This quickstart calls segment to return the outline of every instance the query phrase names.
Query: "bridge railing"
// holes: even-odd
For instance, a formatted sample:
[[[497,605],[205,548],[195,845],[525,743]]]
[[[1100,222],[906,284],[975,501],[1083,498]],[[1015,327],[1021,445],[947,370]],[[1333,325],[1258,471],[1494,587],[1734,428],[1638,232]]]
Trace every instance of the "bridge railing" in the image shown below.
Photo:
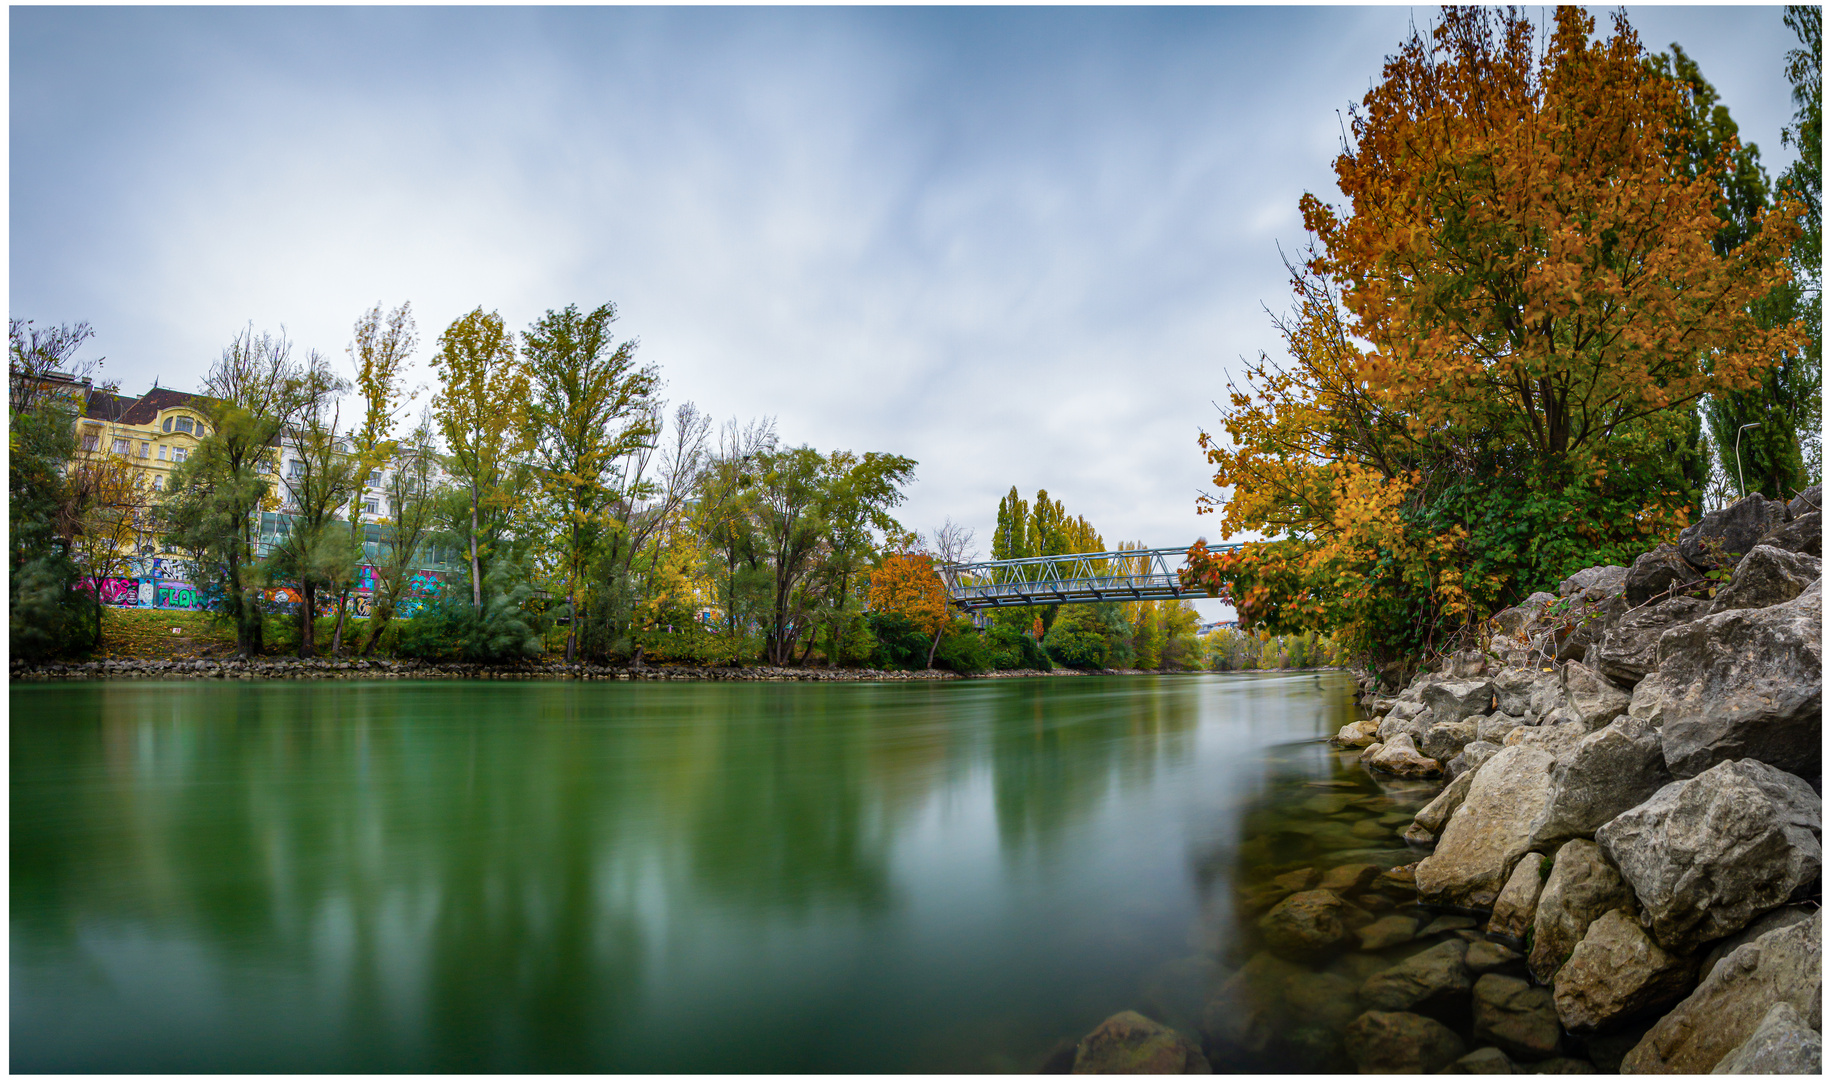
[[[1186,561],[1186,546],[1050,556],[941,565],[938,569],[953,604],[969,611],[995,607],[1205,597],[1204,590],[1183,586],[1177,572]],[[1229,550],[1240,545],[1227,543],[1209,550]]]

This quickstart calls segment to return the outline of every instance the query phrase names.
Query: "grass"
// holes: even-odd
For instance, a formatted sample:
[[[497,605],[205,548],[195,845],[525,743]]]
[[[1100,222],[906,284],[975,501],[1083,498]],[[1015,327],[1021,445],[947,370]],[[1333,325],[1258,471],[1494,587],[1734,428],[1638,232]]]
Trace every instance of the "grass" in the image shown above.
[[[102,647],[94,656],[99,659],[171,660],[209,657],[223,658],[235,653],[234,628],[202,612],[106,608],[102,619]]]

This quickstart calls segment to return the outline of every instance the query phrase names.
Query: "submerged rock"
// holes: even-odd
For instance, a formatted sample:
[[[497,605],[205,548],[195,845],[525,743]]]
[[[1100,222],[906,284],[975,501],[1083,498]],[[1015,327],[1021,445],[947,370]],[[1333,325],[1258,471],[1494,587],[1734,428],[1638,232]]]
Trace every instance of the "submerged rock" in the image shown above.
[[[1462,1055],[1465,1047],[1462,1039],[1440,1022],[1409,1012],[1369,1011],[1356,1018],[1343,1032],[1343,1041],[1348,1054],[1361,1073],[1432,1073],[1444,1067]]]
[[[1072,1072],[1076,1074],[1210,1074],[1213,1070],[1194,1042],[1178,1032],[1132,1011],[1124,1011],[1109,1018],[1078,1044]]]
[[[1389,1011],[1402,1011],[1434,998],[1468,992],[1472,984],[1472,978],[1464,963],[1469,943],[1453,939],[1441,942],[1367,979],[1359,989],[1360,998],[1370,1008]]]
[[[1803,780],[1756,760],[1724,762],[1691,779],[1667,785],[1644,804],[1624,813],[1597,831],[1597,841],[1619,869],[1650,918],[1654,938],[1668,951],[1689,952],[1700,944],[1736,932],[1764,912],[1781,905],[1820,874],[1820,799]]]
[[[1711,1072],[1718,1074],[1822,1074],[1822,1039],[1820,1033],[1805,1024],[1793,1006],[1781,1001],[1771,1008],[1748,1040],[1724,1057]]]
[[[1558,850],[1538,902],[1528,960],[1529,969],[1539,981],[1549,984],[1596,919],[1609,910],[1632,911],[1633,895],[1623,877],[1606,861],[1598,844],[1585,840],[1571,840]]]
[[[1785,1003],[1794,1008],[1804,1025],[1815,1030],[1821,1026],[1822,971],[1821,918],[1815,915],[1812,919],[1771,932],[1731,952],[1690,996],[1659,1020],[1622,1063],[1621,1072],[1709,1072],[1752,1037],[1776,1004]]]
[[[1767,608],[1726,611],[1674,627],[1660,636],[1658,669],[1637,684],[1630,708],[1631,715],[1649,720],[1661,730],[1663,752],[1673,776],[1691,777],[1726,759],[1753,758],[1801,775],[1817,775],[1821,757],[1822,673],[1822,586],[1817,581],[1795,599]]]
[[[1380,951],[1411,940],[1416,936],[1417,922],[1413,917],[1395,914],[1379,918],[1372,923],[1355,931],[1356,936],[1360,939],[1362,951]]]
[[[1482,975],[1474,984],[1474,1036],[1498,1046],[1516,1058],[1531,1060],[1554,1056],[1558,1050],[1561,1034],[1551,992],[1545,988],[1532,986],[1524,980],[1491,973]]]
[[[1531,824],[1542,810],[1549,793],[1554,756],[1537,748],[1516,746],[1502,750],[1475,772],[1465,799],[1441,833],[1435,851],[1418,865],[1417,878],[1420,896],[1426,902],[1482,910],[1490,909],[1519,858],[1527,851]]]
[[[1498,943],[1484,940],[1470,943],[1464,962],[1471,972],[1477,975],[1484,974],[1496,970],[1521,959],[1521,953]]]
[[[1585,1033],[1608,1029],[1642,1014],[1679,1000],[1691,989],[1696,968],[1695,958],[1673,956],[1654,943],[1629,914],[1616,908],[1598,916],[1555,977],[1554,996],[1558,1017],[1568,1031]]]
[[[1201,1027],[1203,1036],[1213,1045],[1231,1053],[1259,1054],[1265,1051],[1283,1025],[1284,1000],[1283,991],[1290,977],[1304,973],[1306,969],[1267,952],[1257,953],[1208,997],[1203,1010]]]
[[[1515,1071],[1513,1064],[1502,1051],[1494,1047],[1482,1047],[1459,1058],[1443,1071],[1452,1074],[1510,1074]]]
[[[1324,889],[1314,889],[1296,893],[1280,902],[1258,921],[1258,926],[1268,946],[1281,955],[1302,959],[1325,953],[1341,945],[1350,934],[1344,919],[1348,905],[1337,895]]]

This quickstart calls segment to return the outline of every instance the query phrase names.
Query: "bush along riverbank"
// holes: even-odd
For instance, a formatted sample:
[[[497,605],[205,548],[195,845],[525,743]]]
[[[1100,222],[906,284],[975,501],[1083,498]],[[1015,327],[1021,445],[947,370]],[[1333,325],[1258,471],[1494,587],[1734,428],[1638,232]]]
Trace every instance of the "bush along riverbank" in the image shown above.
[[[1822,594],[1818,487],[1787,504],[1752,496],[1713,514],[1627,566],[1594,566],[1494,617],[1491,647],[1457,654],[1401,689],[1362,678],[1364,716],[1331,739],[1384,785],[1441,784],[1435,795],[1399,827],[1419,859],[1387,870],[1292,868],[1239,904],[1255,954],[1210,986],[1198,1039],[1134,1012],[1111,1017],[1076,1047],[1074,1071],[1125,1071],[1137,1061],[1162,1071],[1559,1072],[1819,1072],[1821,1067],[1821,828]]]
[[[555,662],[513,665],[397,660],[265,657],[255,658],[104,659],[81,662],[32,664],[14,660],[9,675],[16,681],[123,679],[233,679],[256,680],[320,679],[473,679],[627,681],[788,681],[813,682],[942,681],[963,679],[1178,674],[1134,669],[1085,670],[1060,668],[1047,671],[1024,669],[993,671],[969,676],[943,670],[880,670],[859,668],[695,667],[566,664]]]

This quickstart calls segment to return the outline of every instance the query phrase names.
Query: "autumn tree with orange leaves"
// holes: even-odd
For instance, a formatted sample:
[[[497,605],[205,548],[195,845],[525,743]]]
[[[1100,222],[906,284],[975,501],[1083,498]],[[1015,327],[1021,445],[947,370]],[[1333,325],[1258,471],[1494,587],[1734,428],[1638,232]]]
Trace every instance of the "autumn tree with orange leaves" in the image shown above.
[[[1561,8],[1541,53],[1531,24],[1518,10],[1446,9],[1436,27],[1407,41],[1352,117],[1352,143],[1335,162],[1344,207],[1305,194],[1300,205],[1315,243],[1293,270],[1297,308],[1281,325],[1291,362],[1260,360],[1222,414],[1232,448],[1203,435],[1217,486],[1232,490],[1221,520],[1223,535],[1252,530],[1272,539],[1231,555],[1192,550],[1190,577],[1231,596],[1246,623],[1277,633],[1316,628],[1345,632],[1349,647],[1389,656],[1441,646],[1457,628],[1587,565],[1630,557],[1685,524],[1695,500],[1678,465],[1700,396],[1756,386],[1776,355],[1799,348],[1801,325],[1761,326],[1749,307],[1786,279],[1785,255],[1797,232],[1798,205],[1781,202],[1757,221],[1749,241],[1721,255],[1712,246],[1733,138],[1701,174],[1687,167],[1683,88],[1646,58],[1632,29],[1619,14],[1609,38],[1591,41],[1594,21],[1579,8]]]
[[[872,611],[898,614],[908,619],[926,634],[933,635],[924,667],[930,669],[942,635],[951,619],[946,590],[935,569],[933,558],[926,553],[905,551],[889,554],[870,576],[870,607]]]

